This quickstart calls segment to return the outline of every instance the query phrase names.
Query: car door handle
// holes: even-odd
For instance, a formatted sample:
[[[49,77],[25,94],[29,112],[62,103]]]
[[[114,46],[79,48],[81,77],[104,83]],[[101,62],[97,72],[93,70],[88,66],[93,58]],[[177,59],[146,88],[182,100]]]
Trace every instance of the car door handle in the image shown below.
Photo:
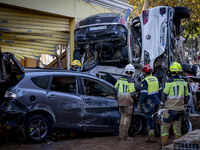
[[[50,95],[49,97],[50,99],[54,99],[55,97],[55,95]]]

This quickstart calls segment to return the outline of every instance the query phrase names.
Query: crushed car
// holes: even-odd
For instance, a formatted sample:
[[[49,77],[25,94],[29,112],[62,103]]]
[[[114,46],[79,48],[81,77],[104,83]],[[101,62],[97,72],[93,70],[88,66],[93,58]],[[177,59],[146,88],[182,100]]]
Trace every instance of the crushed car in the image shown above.
[[[139,73],[145,64],[150,64],[154,70],[153,74],[158,77],[160,81],[164,82],[168,68],[171,62],[176,60],[182,64],[184,59],[184,55],[183,51],[177,49],[178,47],[183,41],[182,35],[186,25],[189,21],[190,15],[188,8],[184,7],[159,6],[149,9],[141,11],[143,12],[139,16],[130,21],[130,25],[127,26],[126,22],[122,15],[118,13],[113,13],[97,14],[89,17],[82,20],[76,25],[75,34],[75,49],[73,54],[73,58],[81,61],[83,65],[82,71],[88,71],[92,69],[98,65],[110,66],[114,66],[119,68],[123,68],[127,63],[131,63],[135,66]],[[138,79],[139,83],[142,74],[138,74]],[[182,22],[186,22],[183,27]]]
[[[104,132],[117,133],[119,129],[120,115],[118,107],[117,95],[117,91],[114,86],[105,80],[87,73],[76,72],[64,70],[48,69],[32,69],[24,68],[23,75],[18,82],[5,89],[4,97],[1,101],[2,105],[0,107],[0,118],[1,122],[5,122],[8,127],[12,129],[16,129],[19,135],[28,141],[34,143],[38,143],[44,141],[49,135],[51,131],[62,130],[73,132]],[[131,126],[131,133],[138,132],[137,126]]]
[[[119,67],[125,67],[128,61],[127,40],[128,31],[127,24],[122,14],[118,13],[101,13],[103,14],[98,14],[90,16],[82,20],[78,23],[77,24],[74,32],[75,36],[74,40],[75,44],[75,49],[73,55],[73,59],[77,59],[81,61],[83,67],[82,68],[83,71],[87,71],[90,70],[96,66],[100,64],[108,64]]]

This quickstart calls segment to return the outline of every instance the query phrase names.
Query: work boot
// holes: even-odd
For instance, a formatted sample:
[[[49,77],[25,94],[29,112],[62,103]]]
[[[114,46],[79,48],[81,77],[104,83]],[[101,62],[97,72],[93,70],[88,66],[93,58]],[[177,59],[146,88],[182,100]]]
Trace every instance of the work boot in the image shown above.
[[[174,140],[178,139],[182,136],[177,135],[174,135]]]
[[[168,134],[167,136],[162,136],[161,139],[161,146],[163,147],[167,145],[168,138]]]
[[[134,139],[131,137],[126,137],[128,138],[124,138],[123,141],[130,141]]]
[[[145,140],[145,142],[149,142],[156,143],[156,138],[154,132],[154,130],[150,130],[150,127],[148,127],[148,136]]]

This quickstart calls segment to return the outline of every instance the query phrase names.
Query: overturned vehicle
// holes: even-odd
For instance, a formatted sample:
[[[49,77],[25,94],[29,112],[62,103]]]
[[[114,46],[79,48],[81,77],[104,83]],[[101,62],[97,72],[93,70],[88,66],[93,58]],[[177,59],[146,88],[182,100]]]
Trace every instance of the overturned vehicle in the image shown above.
[[[130,38],[133,40],[130,40],[129,57],[130,62],[134,64],[139,70],[146,64],[150,64],[154,70],[153,74],[158,77],[159,80],[163,82],[171,62],[176,61],[183,63],[185,53],[183,51],[180,47],[183,41],[182,35],[185,27],[189,21],[189,16],[190,16],[188,8],[184,7],[175,7],[163,6],[159,6],[154,8],[145,10],[137,17],[133,19],[130,23]],[[185,19],[185,26],[182,25],[182,20]]]
[[[100,14],[94,15],[82,20],[76,25],[75,34],[75,50],[73,56],[74,59],[80,60],[83,66],[82,71],[88,71],[98,65],[113,66],[120,68],[124,68],[127,63],[131,63],[140,71],[145,64],[149,64],[153,67],[154,71],[154,75],[158,77],[160,81],[163,80],[163,76],[165,76],[167,69],[172,61],[176,61],[183,63],[184,58],[184,54],[183,50],[178,49],[183,41],[183,37],[182,36],[184,29],[188,22],[190,16],[188,8],[184,7],[179,7],[159,6],[154,8],[145,10],[137,17],[130,21],[130,25],[127,28],[127,23],[121,14],[117,13],[112,13]],[[185,26],[182,25],[183,19],[184,19]]]

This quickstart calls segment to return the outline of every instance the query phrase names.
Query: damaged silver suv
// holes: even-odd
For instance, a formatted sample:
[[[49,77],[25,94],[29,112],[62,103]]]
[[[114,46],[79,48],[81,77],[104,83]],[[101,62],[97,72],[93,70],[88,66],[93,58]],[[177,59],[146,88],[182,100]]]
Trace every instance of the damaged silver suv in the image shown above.
[[[88,74],[61,70],[29,69],[24,69],[24,75],[16,85],[11,86],[5,91],[5,95],[0,108],[0,122],[4,121],[9,127],[18,129],[18,133],[26,138],[30,142],[36,143],[44,141],[52,130],[57,129],[61,130],[64,129],[69,131],[102,132],[118,132],[120,118],[120,114],[118,109],[117,92],[113,85],[102,79]]]

